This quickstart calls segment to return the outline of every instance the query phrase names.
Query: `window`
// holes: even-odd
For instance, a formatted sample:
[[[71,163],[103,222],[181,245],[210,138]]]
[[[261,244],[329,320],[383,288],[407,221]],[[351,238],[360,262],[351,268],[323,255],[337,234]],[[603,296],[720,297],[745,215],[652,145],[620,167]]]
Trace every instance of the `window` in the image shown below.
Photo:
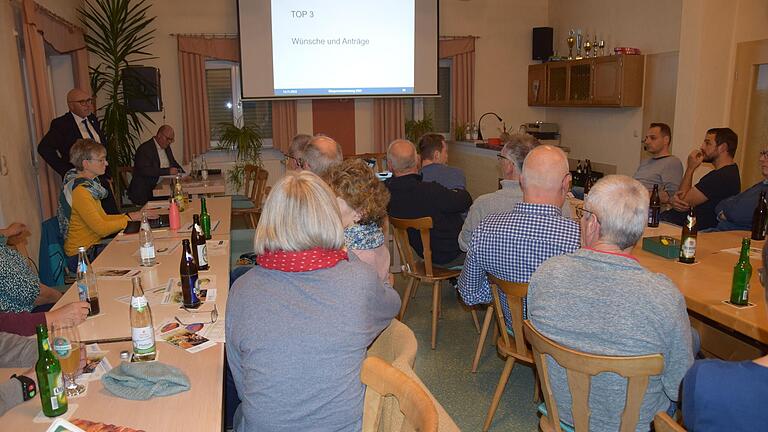
[[[451,114],[451,60],[440,60],[438,71],[438,85],[439,97],[421,97],[405,99],[404,114],[406,120],[422,120],[428,115],[432,118],[434,131],[449,136],[452,115]]]
[[[219,127],[222,122],[235,122],[239,125],[246,124],[258,126],[263,140],[263,147],[272,147],[272,114],[270,101],[245,101],[241,100],[240,79],[240,69],[238,64],[225,61],[207,61],[206,66],[206,85],[208,98],[209,120],[209,125],[211,132],[211,147],[217,147],[219,139]]]

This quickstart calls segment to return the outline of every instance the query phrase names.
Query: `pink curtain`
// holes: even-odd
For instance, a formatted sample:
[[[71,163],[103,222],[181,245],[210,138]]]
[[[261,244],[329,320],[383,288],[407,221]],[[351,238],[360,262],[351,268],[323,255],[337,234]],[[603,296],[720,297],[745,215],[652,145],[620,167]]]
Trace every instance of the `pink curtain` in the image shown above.
[[[208,104],[205,80],[205,62],[206,58],[236,62],[240,62],[239,43],[238,38],[222,38],[191,36],[178,36],[179,59],[181,80],[184,145],[184,162],[189,161],[193,154],[199,154],[208,150],[210,140]],[[273,147],[286,153],[292,137],[297,133],[295,101],[272,101],[272,119]]]
[[[297,134],[296,107],[295,101],[291,100],[287,101],[272,101],[272,131],[273,147],[287,155],[292,138]]]
[[[388,145],[391,141],[405,137],[405,130],[404,126],[405,122],[402,99],[382,99],[374,99],[374,152],[385,152]]]
[[[34,112],[34,129],[39,140],[47,132],[54,117],[53,100],[48,87],[49,81],[46,56],[46,42],[60,53],[70,53],[73,57],[73,70],[76,84],[88,89],[88,59],[85,47],[83,30],[60,18],[31,0],[23,0],[23,33],[25,48],[26,74],[30,88],[32,108]],[[40,158],[38,171],[43,219],[47,219],[56,213],[58,196],[61,185],[60,177]]]
[[[453,63],[451,73],[452,110],[453,114],[452,126],[474,122],[474,92],[475,70],[475,37],[463,37],[461,38],[439,40],[439,57],[451,59]]]

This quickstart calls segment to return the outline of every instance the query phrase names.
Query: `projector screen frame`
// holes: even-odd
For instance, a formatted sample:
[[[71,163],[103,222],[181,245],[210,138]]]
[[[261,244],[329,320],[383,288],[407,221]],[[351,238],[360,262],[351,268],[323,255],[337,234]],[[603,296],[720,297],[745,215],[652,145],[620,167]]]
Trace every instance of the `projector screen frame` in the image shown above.
[[[434,75],[435,93],[428,92],[401,94],[380,94],[341,95],[324,94],[279,96],[275,95],[270,96],[246,97],[244,94],[244,76],[242,63],[243,51],[241,34],[240,4],[242,0],[237,0],[236,3],[238,33],[237,31],[238,43],[238,47],[240,51],[240,59],[239,63],[241,72],[239,75],[241,101],[268,101],[291,100],[332,99],[334,100],[365,99],[381,98],[388,99],[429,98],[433,98],[440,97],[438,82],[439,78],[440,60],[439,52],[440,30],[440,26],[439,22],[440,12],[439,0],[414,0],[417,1],[429,1],[434,2],[435,12],[435,42]]]

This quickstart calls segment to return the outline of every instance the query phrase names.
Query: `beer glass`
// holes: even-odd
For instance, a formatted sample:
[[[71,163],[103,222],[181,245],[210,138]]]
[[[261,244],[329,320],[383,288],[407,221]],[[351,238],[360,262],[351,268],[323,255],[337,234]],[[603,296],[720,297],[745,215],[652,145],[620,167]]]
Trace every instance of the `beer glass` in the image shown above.
[[[85,387],[76,383],[76,378],[80,371],[81,347],[78,328],[72,320],[65,320],[52,324],[52,340],[51,347],[54,354],[59,360],[65,381],[66,393],[67,397],[77,396],[85,391]]]

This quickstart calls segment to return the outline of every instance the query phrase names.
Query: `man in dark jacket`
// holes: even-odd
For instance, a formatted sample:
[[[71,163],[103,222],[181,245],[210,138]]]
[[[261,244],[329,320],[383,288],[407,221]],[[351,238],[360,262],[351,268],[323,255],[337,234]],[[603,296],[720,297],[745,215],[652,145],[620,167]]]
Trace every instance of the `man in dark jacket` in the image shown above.
[[[435,182],[423,182],[419,170],[418,157],[414,144],[406,140],[396,140],[390,144],[387,153],[387,163],[394,176],[386,183],[391,195],[388,211],[392,217],[411,219],[430,216],[433,222],[433,227],[430,231],[430,241],[433,263],[445,267],[452,267],[462,264],[465,256],[459,248],[458,239],[463,223],[462,214],[466,213],[472,203],[471,197],[467,191],[462,189],[451,190]],[[424,256],[420,237],[416,231],[409,232],[409,242],[419,255]]]
[[[38,145],[38,152],[42,157],[63,179],[67,172],[75,166],[70,163],[70,149],[78,139],[93,139],[106,147],[106,140],[99,126],[99,121],[93,112],[94,106],[94,100],[87,91],[75,88],[69,91],[67,95],[68,112],[52,121],[49,129]],[[108,180],[109,175],[100,176],[101,182],[108,192],[108,196],[101,201],[102,206],[107,214],[119,214]]]
[[[174,142],[175,134],[171,126],[163,124],[158,130],[155,136],[138,147],[135,154],[132,178],[128,191],[128,196],[134,204],[143,205],[152,197],[154,188],[158,182],[160,176],[177,174],[184,171],[175,159],[170,146]]]

